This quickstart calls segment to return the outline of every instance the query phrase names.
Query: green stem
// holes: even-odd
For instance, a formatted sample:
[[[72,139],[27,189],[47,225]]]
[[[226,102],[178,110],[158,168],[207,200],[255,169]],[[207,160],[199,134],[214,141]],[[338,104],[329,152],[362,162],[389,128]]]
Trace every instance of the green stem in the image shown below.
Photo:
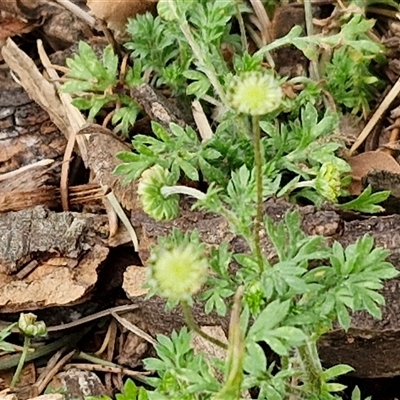
[[[121,368],[121,366],[112,362],[108,361],[105,360],[87,353],[81,351],[74,357],[83,360],[88,361],[91,363],[107,367],[116,368]]]
[[[215,345],[224,349],[227,350],[228,348],[227,344],[226,344],[211,336],[202,331],[195,321],[193,317],[193,315],[191,311],[191,308],[187,302],[183,301],[182,300],[181,305],[186,324],[189,328],[189,329],[193,331],[206,340],[207,340]]]
[[[24,337],[24,341],[23,350],[18,363],[17,368],[13,376],[10,387],[14,388],[18,382],[19,378],[25,362],[28,352],[31,340],[31,338],[26,335]]]
[[[263,202],[262,165],[261,143],[261,139],[260,122],[258,116],[253,116],[252,124],[253,124],[254,157],[255,159],[256,181],[257,198],[256,211],[256,217],[254,227],[254,235],[255,251],[260,271],[264,270],[263,269],[263,258],[261,248],[261,230],[263,223]]]
[[[199,200],[203,200],[206,196],[206,194],[194,188],[188,187],[186,186],[176,185],[174,186],[163,186],[161,189],[161,194],[165,197],[167,197],[174,194],[183,194],[188,195],[195,198]]]
[[[299,182],[294,186],[292,190],[301,188],[310,187],[314,187],[315,185],[315,179],[313,180],[311,180]]]
[[[191,48],[195,57],[204,68],[204,72],[207,76],[221,100],[225,104],[227,103],[225,93],[222,86],[219,81],[213,65],[207,60],[192,34],[191,29],[187,21],[185,16],[181,18],[178,13],[176,8],[176,4],[175,0],[169,2],[170,8],[175,18],[179,23],[180,28]]]
[[[248,50],[248,44],[247,39],[245,26],[242,14],[241,15],[239,4],[240,0],[237,0],[235,4],[236,10],[236,17],[239,23],[240,32],[241,36],[242,48],[243,52],[247,52]]]
[[[315,341],[309,341],[305,344],[297,348],[299,356],[301,360],[303,367],[303,372],[305,377],[305,381],[304,383],[308,388],[311,394],[312,393],[318,396],[321,392],[321,388],[322,384],[321,379],[321,375],[323,371],[318,355],[318,352]]]

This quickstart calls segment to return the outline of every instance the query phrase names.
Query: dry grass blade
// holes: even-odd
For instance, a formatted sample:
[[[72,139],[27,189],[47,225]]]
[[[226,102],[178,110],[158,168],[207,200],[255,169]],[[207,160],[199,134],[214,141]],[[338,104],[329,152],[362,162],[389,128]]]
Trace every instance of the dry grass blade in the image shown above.
[[[380,119],[391,104],[400,92],[400,77],[385,98],[362,131],[357,139],[351,148],[349,152],[350,157],[362,144],[371,132]]]
[[[203,143],[211,139],[212,139],[213,133],[207,118],[203,110],[201,103],[197,100],[195,100],[192,104],[192,112],[195,122],[200,134]]]
[[[122,374],[130,377],[134,377],[138,379],[139,377],[146,376],[151,374],[151,372],[145,372],[129,370],[129,369],[117,366],[109,366],[94,364],[87,364],[79,363],[77,364],[67,364],[65,367],[66,370],[74,368],[82,370],[93,371],[103,372],[107,372],[117,374]]]
[[[48,112],[51,119],[54,123],[63,133],[67,137],[69,130],[69,119],[52,83],[48,82],[42,75],[31,58],[27,54],[20,50],[13,40],[9,38],[1,49],[1,53],[5,61],[10,68],[18,77],[21,84],[32,99]]]
[[[67,354],[52,366],[52,368],[46,368],[46,374],[39,379],[38,380],[35,385],[36,387],[37,385],[38,392],[39,394],[43,392],[46,388],[49,383],[53,378],[62,368],[68,361],[72,358],[76,351],[74,350]]]
[[[124,318],[120,317],[117,313],[112,313],[112,316],[123,326],[131,332],[144,339],[153,345],[156,345],[157,342],[149,335],[139,328]]]
[[[90,135],[86,134],[78,134],[87,123],[86,121],[78,109],[71,104],[72,100],[71,96],[66,93],[60,93],[60,96],[68,117],[72,131],[71,131],[75,137],[82,159],[87,167],[88,160],[87,141]],[[112,192],[107,194],[107,198],[115,212],[126,227],[131,237],[135,250],[139,248],[137,236],[129,220],[124,213],[120,204],[114,193]],[[51,78],[57,80],[59,77],[56,71],[53,67],[44,49],[41,41],[38,41],[38,49],[41,60],[42,63]],[[99,182],[105,194],[109,190],[102,182]],[[110,217],[110,226],[115,226],[115,217]],[[66,183],[66,179],[64,174],[64,186]],[[70,144],[69,149],[70,150],[72,146]],[[111,232],[115,231],[111,228]]]
[[[264,46],[265,45],[270,43],[271,41],[270,30],[271,22],[267,14],[264,6],[261,0],[250,0],[251,3],[255,13],[261,26],[261,33]]]

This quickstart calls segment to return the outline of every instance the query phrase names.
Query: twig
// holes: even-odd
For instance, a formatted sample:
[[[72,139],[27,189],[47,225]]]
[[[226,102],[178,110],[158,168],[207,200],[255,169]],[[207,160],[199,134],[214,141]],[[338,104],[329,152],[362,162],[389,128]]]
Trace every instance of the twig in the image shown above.
[[[350,156],[357,150],[372,131],[375,126],[387,109],[398,95],[400,92],[400,77],[395,84],[382,102],[360,134],[359,136],[351,148],[348,155]]]
[[[54,0],[68,10],[87,23],[90,27],[94,28],[96,24],[96,19],[83,10],[75,4],[73,3],[69,0]]]
[[[106,360],[110,361],[113,359],[116,342],[117,334],[117,323],[115,319],[112,319],[109,326],[110,328],[110,337],[108,341],[107,346]],[[107,391],[108,389],[111,394],[112,390],[112,381],[113,375],[110,373],[106,373],[105,376],[105,384]],[[117,376],[121,377],[121,374]]]
[[[96,356],[100,356],[107,348],[109,344],[110,339],[112,334],[112,332],[116,324],[114,320],[111,320],[108,326],[106,334],[103,340],[103,342],[99,349],[93,354]]]
[[[79,319],[68,323],[52,326],[47,327],[47,332],[57,332],[76,327],[110,315],[134,310],[139,308],[139,304],[130,304],[126,305],[120,306],[106,309]],[[19,332],[19,330],[16,326],[13,330],[13,332]]]
[[[116,366],[106,366],[95,364],[85,364],[78,363],[74,364],[67,364],[65,367],[66,370],[70,369],[75,368],[83,370],[103,372],[109,372],[117,374],[122,374],[127,376],[134,377],[139,380],[140,377],[150,375],[152,372],[147,372],[133,371],[122,367]]]
[[[65,351],[65,348],[60,349],[54,353],[48,361],[46,366],[40,370],[40,373],[34,385],[35,387],[39,386],[41,382],[45,379],[48,374],[54,367],[59,361],[63,355]]]
[[[9,173],[0,174],[0,181],[2,181],[13,178],[18,175],[31,169],[37,168],[39,167],[46,166],[54,162],[54,160],[52,159],[44,159],[37,162],[22,167],[16,170],[8,172]]]
[[[48,384],[52,379],[61,369],[68,361],[72,358],[76,351],[74,350],[67,354],[60,360],[54,365],[54,366],[47,374],[42,381],[34,385],[37,386],[38,392],[40,394],[44,391]]]
[[[400,20],[400,13],[396,11],[392,10],[388,10],[381,7],[368,7],[367,12],[370,13],[380,15],[391,18],[396,20]]]
[[[271,37],[269,33],[271,24],[271,22],[267,14],[264,6],[261,0],[250,0],[251,3],[255,13],[260,23],[262,28],[261,31],[262,38],[264,45],[269,44],[271,41]]]
[[[68,185],[70,164],[76,141],[77,129],[69,129],[67,137],[68,142],[64,152],[63,163],[61,168],[60,185],[61,204],[62,204],[63,211],[69,211],[69,204],[68,200],[69,194],[69,189]],[[42,43],[42,41],[38,40],[37,44],[40,57],[43,64],[46,68],[46,70],[50,77],[54,78],[58,78],[58,74],[51,65],[51,64]],[[53,82],[55,87],[59,87],[59,82]]]
[[[135,251],[138,251],[139,247],[138,238],[134,229],[132,225],[121,206],[118,200],[113,192],[111,190],[106,196],[119,218],[125,226],[131,238],[134,248]]]

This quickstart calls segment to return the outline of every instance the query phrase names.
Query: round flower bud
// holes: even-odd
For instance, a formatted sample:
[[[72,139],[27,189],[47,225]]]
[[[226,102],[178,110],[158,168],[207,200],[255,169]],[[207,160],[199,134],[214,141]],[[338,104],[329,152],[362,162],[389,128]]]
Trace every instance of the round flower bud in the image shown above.
[[[234,109],[241,113],[255,116],[268,114],[278,108],[282,102],[282,91],[277,80],[270,74],[266,72],[256,71],[245,72],[233,77],[228,86],[227,96],[228,104]]]
[[[192,296],[200,290],[207,277],[208,267],[208,263],[204,253],[204,245],[197,243],[190,243],[183,241],[179,244],[175,245],[159,246],[154,249],[149,260],[148,271],[148,284],[153,290],[157,294],[174,302],[185,301],[190,302]]]
[[[333,202],[337,202],[337,197],[341,194],[341,179],[340,172],[336,164],[329,162],[325,162],[321,167],[319,171],[315,180],[315,188],[320,195]]]
[[[165,186],[171,186],[175,185],[176,181],[170,172],[159,165],[155,165],[142,173],[138,186],[138,193],[140,197],[143,209],[143,211],[156,220],[168,220],[176,218],[179,213],[179,195],[175,194],[165,197],[161,192],[161,188]]]
[[[36,315],[29,313],[21,313],[19,318],[18,325],[19,330],[25,335],[31,337],[39,337],[47,335],[47,329],[45,323],[42,321],[36,321],[37,319]]]
[[[245,292],[244,298],[249,308],[253,315],[258,315],[265,306],[265,296],[262,290],[261,283],[258,281],[252,281],[248,286]]]

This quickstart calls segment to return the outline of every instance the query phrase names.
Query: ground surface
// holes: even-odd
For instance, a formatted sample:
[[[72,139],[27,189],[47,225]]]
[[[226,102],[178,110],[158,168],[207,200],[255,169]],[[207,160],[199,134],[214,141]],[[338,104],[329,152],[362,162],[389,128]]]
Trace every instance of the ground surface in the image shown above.
[[[55,348],[43,352],[50,358],[46,367],[33,361],[26,364],[17,395],[19,399],[30,398],[42,393],[51,377],[63,370],[53,381],[53,387],[71,386],[84,374],[84,380],[91,383],[91,395],[99,395],[122,389],[122,375],[134,376],[141,373],[141,360],[152,353],[152,339],[158,333],[168,333],[184,324],[180,312],[166,313],[161,299],[144,300],[143,282],[144,272],[150,249],[158,237],[167,234],[176,226],[186,230],[198,229],[203,241],[209,246],[226,241],[238,252],[247,251],[241,239],[231,234],[225,221],[213,215],[190,211],[190,204],[183,203],[181,215],[171,223],[157,223],[143,212],[137,200],[135,183],[127,188],[112,172],[118,163],[115,153],[130,149],[129,143],[117,138],[105,127],[90,125],[57,96],[52,82],[34,66],[44,60],[36,48],[36,40],[41,39],[54,64],[63,65],[66,57],[73,53],[79,40],[89,41],[101,49],[107,42],[101,34],[55,1],[32,1],[28,7],[15,0],[0,5],[0,39],[3,57],[0,68],[0,313],[6,322],[15,321],[20,312],[33,312],[46,321],[50,334],[46,343],[56,343]],[[294,206],[282,200],[270,200],[265,205],[265,214],[279,221],[289,208],[298,208],[303,218],[303,228],[307,234],[320,234],[346,245],[368,233],[375,238],[376,244],[391,250],[390,261],[400,269],[400,222],[398,201],[400,168],[397,162],[399,121],[395,100],[383,118],[385,126],[392,125],[392,129],[386,131],[378,125],[365,145],[364,160],[353,159],[355,181],[360,184],[363,177],[378,189],[392,189],[392,195],[386,205],[386,215],[364,216],[354,213],[341,213],[332,208],[318,210],[312,206]],[[339,363],[351,363],[357,371],[357,384],[374,394],[376,400],[393,399],[400,394],[384,378],[396,381],[400,368],[400,278],[387,283],[383,292],[387,302],[381,322],[361,314],[356,315],[351,329],[346,333],[338,329],[328,334],[321,344],[321,357],[327,366]],[[149,119],[166,125],[172,121],[181,124],[190,123],[190,116],[147,84],[132,93],[145,112],[135,128],[148,129]],[[284,36],[294,24],[304,24],[304,15],[299,7],[281,7],[273,20],[272,36]],[[380,26],[382,39],[391,49],[387,72],[387,89],[391,87],[398,75],[397,47],[400,42],[396,29],[389,30],[385,19]],[[106,195],[110,188],[127,212],[140,240],[139,246],[135,251],[129,232],[118,224]],[[284,49],[277,57],[278,68],[295,69],[305,61],[295,49]],[[8,389],[17,358],[6,356],[0,359],[0,384],[2,389]],[[199,324],[227,329],[227,320],[204,314],[199,307],[194,314]],[[99,363],[85,364],[80,352],[97,352],[98,357],[117,363],[118,367],[108,369]],[[272,258],[272,245],[264,238],[264,250]],[[108,324],[96,325],[99,318],[108,317],[117,312],[117,319],[103,318]],[[78,369],[72,358],[74,354],[82,357]],[[366,176],[372,168],[382,171]],[[375,150],[387,146],[384,155]],[[380,101],[388,91],[383,87]],[[389,393],[384,393],[382,387],[390,388]],[[82,396],[78,390],[72,397]],[[133,333],[132,324],[138,329]]]

